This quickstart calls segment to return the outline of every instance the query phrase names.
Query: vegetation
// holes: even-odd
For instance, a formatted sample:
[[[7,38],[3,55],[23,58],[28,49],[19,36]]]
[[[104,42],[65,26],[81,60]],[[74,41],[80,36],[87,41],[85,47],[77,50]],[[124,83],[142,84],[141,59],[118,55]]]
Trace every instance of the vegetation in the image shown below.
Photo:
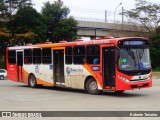
[[[41,42],[49,41],[54,43],[64,39],[68,41],[71,41],[76,38],[77,34],[76,28],[77,22],[73,17],[67,17],[70,11],[68,7],[64,6],[63,2],[60,0],[55,1],[52,3],[48,2],[44,3],[41,13],[39,13],[33,8],[31,0],[0,0],[0,50],[1,52],[0,57],[0,62],[5,62],[1,59],[4,58],[5,50],[6,46],[22,45],[28,43],[33,43],[33,44]],[[160,61],[159,63],[160,55],[160,25],[159,27],[160,21],[160,5],[148,2],[144,0],[136,0],[135,8],[125,12],[125,14],[133,25],[135,29],[139,29],[141,31],[145,31],[149,33],[150,42],[152,67],[156,70],[160,70]]]
[[[149,33],[149,37],[150,37],[156,34],[155,30],[157,29],[160,23],[160,17],[159,19],[160,13],[160,5],[145,1],[146,0],[134,0],[136,1],[135,8],[125,12],[125,14],[129,19],[130,23],[134,25],[135,28],[139,28],[139,30],[145,32],[145,31]],[[140,26],[142,27],[139,27]]]
[[[148,36],[150,40],[150,44],[151,60],[152,67],[154,70],[155,71],[160,71],[160,61],[159,63],[160,57],[160,23],[160,5],[158,4],[151,3],[144,0],[134,0],[136,1],[135,8],[125,12],[125,14],[128,18],[130,22],[134,27],[134,29],[139,30],[142,34],[142,31],[148,33]]]
[[[11,39],[13,44],[31,43],[35,43],[42,42],[46,40],[46,35],[45,37],[46,31],[46,26],[44,17],[33,8],[30,6],[24,6],[17,11],[16,16],[15,14],[13,18],[9,23],[8,28],[13,32],[10,32],[14,35],[12,39]]]
[[[42,9],[42,14],[44,17],[46,21],[47,29],[47,38],[50,40],[47,40],[55,43],[59,41],[64,39],[68,41],[71,41],[76,37],[77,33],[76,29],[74,29],[77,24],[77,22],[73,17],[69,17],[68,19],[68,15],[70,11],[68,7],[64,6],[63,7],[63,2],[60,0],[58,0],[53,3],[47,2],[45,3]]]
[[[156,71],[160,71],[160,28],[159,26],[156,30],[156,36],[155,34],[152,38],[151,36],[151,41],[150,46],[151,56],[152,68]]]
[[[68,15],[70,11],[68,7],[64,6],[62,1],[60,0],[55,1],[54,3],[46,2],[42,8],[42,13],[38,13],[32,6],[31,0],[0,0],[0,34],[1,46],[6,45],[6,44],[10,46],[17,45],[21,45],[27,43],[34,43],[43,42],[48,40],[52,42],[57,42],[64,39],[69,41],[73,40],[76,36],[77,31],[74,29],[77,24],[77,21],[72,17],[68,17]]]
[[[33,7],[31,1],[32,0],[0,0],[0,51],[2,51],[0,55],[0,62],[4,62],[3,57],[4,59],[5,49],[8,46],[23,45],[28,43],[32,43],[34,44],[47,41],[54,42],[59,42],[59,41],[64,39],[68,41],[71,41],[76,38],[77,34],[77,32],[75,28],[77,24],[77,21],[72,17],[68,17],[68,15],[70,11],[68,7],[64,6],[62,1],[60,0],[55,1],[54,3],[46,2],[42,8],[42,13],[38,13]]]

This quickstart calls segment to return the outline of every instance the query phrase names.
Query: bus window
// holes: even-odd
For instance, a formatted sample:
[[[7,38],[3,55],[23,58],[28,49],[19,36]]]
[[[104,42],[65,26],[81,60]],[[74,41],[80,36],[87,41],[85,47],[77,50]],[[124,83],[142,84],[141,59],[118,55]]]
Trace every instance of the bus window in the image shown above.
[[[40,48],[37,48],[33,49],[33,64],[41,64],[41,49]]]
[[[87,46],[87,64],[99,64],[100,62],[100,47],[98,46]]]
[[[77,46],[75,47],[74,47],[73,51],[74,49],[74,64],[84,64],[85,62],[85,46]]]
[[[30,49],[25,49],[24,52],[24,63],[27,64],[32,64],[32,50]]]
[[[42,63],[45,64],[51,64],[51,49],[49,48],[45,48],[43,49],[42,50]]]
[[[8,58],[9,64],[16,64],[16,51],[14,50],[10,51],[8,51]]]
[[[72,64],[72,47],[66,47],[65,52],[65,63],[68,64]]]

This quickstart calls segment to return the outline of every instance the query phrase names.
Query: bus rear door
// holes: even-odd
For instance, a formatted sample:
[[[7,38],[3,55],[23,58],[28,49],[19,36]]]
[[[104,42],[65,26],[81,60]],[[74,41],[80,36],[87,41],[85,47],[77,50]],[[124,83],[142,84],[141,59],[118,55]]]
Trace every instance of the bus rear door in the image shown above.
[[[17,53],[17,80],[20,82],[24,81],[23,80],[23,78],[22,75],[23,77],[22,73],[23,61],[23,51],[16,51]]]
[[[57,85],[64,85],[65,81],[64,80],[64,49],[60,49],[58,50],[53,50],[53,73],[54,83]]]
[[[115,90],[115,47],[106,47],[102,49],[103,53],[102,52],[103,59],[102,57],[103,61],[102,65],[103,67],[103,85],[104,89],[113,90]]]

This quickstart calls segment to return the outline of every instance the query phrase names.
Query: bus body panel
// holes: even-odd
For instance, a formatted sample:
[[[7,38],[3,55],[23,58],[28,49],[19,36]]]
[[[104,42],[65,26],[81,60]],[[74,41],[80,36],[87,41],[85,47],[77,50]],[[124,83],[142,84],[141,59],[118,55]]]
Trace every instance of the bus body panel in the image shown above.
[[[41,44],[28,46],[12,47],[7,48],[6,53],[6,62],[8,74],[8,79],[11,80],[18,82],[23,82],[27,84],[28,84],[29,75],[34,74],[36,78],[37,82],[37,84],[40,84],[50,86],[58,86],[74,88],[85,89],[85,83],[87,79],[87,78],[92,77],[95,79],[98,85],[98,89],[101,90],[108,90],[117,91],[130,90],[142,88],[147,88],[152,86],[152,84],[151,73],[140,75],[128,75],[123,73],[118,70],[118,66],[117,63],[114,63],[114,67],[113,72],[114,70],[115,74],[111,75],[105,72],[107,72],[103,67],[107,59],[103,59],[104,55],[106,57],[108,56],[103,54],[112,47],[111,51],[118,46],[118,41],[131,39],[133,38],[126,38],[116,38],[101,40],[86,41],[78,42],[57,43],[55,44]],[[49,64],[24,64],[20,67],[17,62],[18,57],[17,59],[16,57],[16,64],[9,64],[8,57],[8,51],[11,50],[22,51],[24,54],[23,50],[26,49],[33,49],[35,48],[51,48],[52,53],[51,54],[51,58],[52,62]],[[76,46],[89,46],[92,45],[99,45],[100,47],[100,60],[99,64],[86,64],[88,63],[78,65],[76,64],[66,64],[65,57],[65,47],[70,46],[72,46],[72,48]],[[60,51],[63,56],[64,66],[63,70],[59,71],[60,73],[64,73],[64,81],[59,83],[55,78],[55,63],[55,59],[57,63],[58,55],[56,55],[56,51]],[[110,81],[115,80],[113,85],[106,83],[106,79],[104,76],[105,73],[107,78],[112,78],[114,79],[108,81]],[[114,52],[115,56],[113,56],[112,63],[116,61],[117,54],[115,50]],[[147,40],[144,38],[137,38],[143,40]],[[112,55],[107,53],[109,57],[110,55]],[[62,55],[61,57],[58,59],[62,59]],[[145,79],[143,80],[139,80],[143,78]],[[111,65],[110,68],[112,67]],[[21,70],[22,67],[22,72]]]
[[[7,78],[10,80],[18,82],[17,75],[17,65],[16,64],[14,65],[7,65],[7,71],[8,73]]]
[[[52,68],[51,66],[53,65],[44,65],[38,64],[30,65],[26,65],[24,64],[23,68],[24,72],[24,76],[25,80],[24,78],[25,83],[28,83],[28,79],[30,74],[34,74],[36,76],[37,80],[37,84],[52,85],[53,85],[53,77]]]
[[[77,88],[83,89],[84,88],[84,84],[85,78],[90,75],[92,75],[81,65],[65,65],[65,70],[64,68],[65,74],[65,85],[66,87]]]
[[[139,88],[138,89],[142,88],[151,87],[152,87],[152,84],[151,73],[143,75],[139,75],[131,76],[126,75],[120,72],[117,72],[117,76],[115,77],[117,77],[116,82],[116,90],[131,90]],[[143,80],[138,80],[141,78]]]

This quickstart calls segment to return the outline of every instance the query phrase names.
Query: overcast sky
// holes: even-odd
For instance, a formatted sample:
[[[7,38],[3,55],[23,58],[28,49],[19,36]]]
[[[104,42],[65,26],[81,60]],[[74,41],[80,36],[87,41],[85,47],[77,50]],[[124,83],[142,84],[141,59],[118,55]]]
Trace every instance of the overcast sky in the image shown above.
[[[121,3],[123,4],[117,8],[119,9],[116,10],[117,19],[119,18],[120,20],[120,17],[118,17],[118,13],[120,13],[123,5],[124,9],[129,10],[133,8],[134,8],[135,0],[61,0],[63,1],[65,6],[69,7],[71,11],[69,15],[75,16],[81,18],[85,17],[88,18],[93,18],[104,19],[105,15],[105,10],[107,10],[107,19],[112,19],[113,21],[114,12],[117,6]],[[53,2],[56,0],[32,0],[33,3],[35,8],[40,12],[44,2],[48,1]],[[160,4],[160,0],[146,0],[153,3],[155,3]]]

